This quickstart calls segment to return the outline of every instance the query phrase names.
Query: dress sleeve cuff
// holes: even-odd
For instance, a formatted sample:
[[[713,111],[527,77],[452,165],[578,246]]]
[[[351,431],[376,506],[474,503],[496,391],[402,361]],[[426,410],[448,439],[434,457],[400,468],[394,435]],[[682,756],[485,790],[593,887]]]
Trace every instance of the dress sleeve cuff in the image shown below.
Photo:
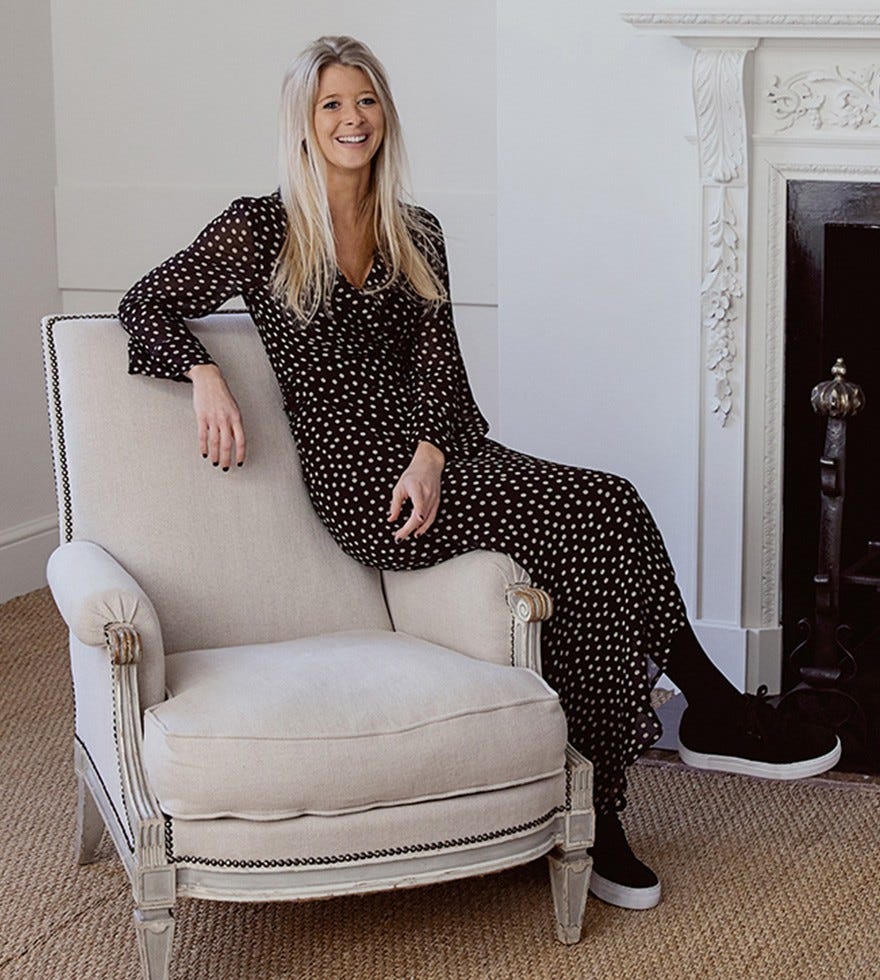
[[[178,338],[161,348],[148,348],[133,337],[128,340],[128,374],[133,375],[142,375],[188,383],[192,381],[183,372],[198,364],[208,364],[215,363],[205,348],[197,338],[192,336],[185,338]]]
[[[426,433],[416,434],[412,442],[412,449],[414,454],[417,449],[420,442],[425,442],[429,443],[438,449],[443,453],[445,459],[448,459],[450,455],[448,441],[445,436],[435,433],[428,432]]]

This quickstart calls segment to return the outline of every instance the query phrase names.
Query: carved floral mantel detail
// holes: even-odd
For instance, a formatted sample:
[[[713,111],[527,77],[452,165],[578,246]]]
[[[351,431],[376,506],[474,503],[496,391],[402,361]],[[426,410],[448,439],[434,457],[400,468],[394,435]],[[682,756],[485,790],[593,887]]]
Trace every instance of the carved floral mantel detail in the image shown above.
[[[703,237],[705,257],[701,289],[701,321],[707,333],[705,366],[713,378],[711,409],[724,427],[730,419],[734,404],[732,377],[737,355],[737,330],[743,293],[740,252],[742,243],[737,224],[737,209],[732,196],[745,197],[747,190],[747,148],[742,76],[749,47],[698,48],[694,58],[693,86],[702,182],[707,191],[703,209]]]
[[[806,118],[815,130],[824,126],[855,129],[866,127],[880,128],[880,65],[872,65],[862,69],[842,68],[838,66],[831,70],[815,70],[800,72],[783,81],[776,76],[765,96],[772,105],[775,117],[783,123],[779,128],[779,132],[789,129],[800,120]]]
[[[730,377],[737,351],[735,327],[738,301],[744,295],[739,272],[739,236],[736,229],[736,216],[730,200],[728,187],[720,188],[716,212],[709,222],[707,270],[701,289],[702,324],[708,333],[706,366],[715,379],[711,411],[720,415],[722,425],[726,425],[733,403],[733,393]]]

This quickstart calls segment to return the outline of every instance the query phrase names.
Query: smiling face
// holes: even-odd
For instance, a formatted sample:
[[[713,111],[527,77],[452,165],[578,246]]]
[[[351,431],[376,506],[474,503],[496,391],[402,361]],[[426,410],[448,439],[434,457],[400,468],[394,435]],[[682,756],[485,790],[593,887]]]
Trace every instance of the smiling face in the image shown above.
[[[383,140],[385,127],[383,110],[367,75],[362,69],[338,64],[331,64],[322,69],[319,76],[318,95],[314,111],[314,127],[318,145],[325,159],[328,169],[347,174],[356,173],[368,169]]]

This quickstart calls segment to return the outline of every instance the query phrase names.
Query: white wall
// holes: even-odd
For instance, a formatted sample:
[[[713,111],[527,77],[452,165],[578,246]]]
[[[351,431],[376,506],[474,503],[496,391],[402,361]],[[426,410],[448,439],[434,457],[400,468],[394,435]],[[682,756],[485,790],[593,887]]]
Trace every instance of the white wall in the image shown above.
[[[618,3],[587,4],[552,0],[537,7],[523,0],[507,0],[499,6],[499,207],[500,399],[503,439],[513,446],[566,462],[620,473],[635,481],[659,521],[686,593],[694,539],[697,357],[695,270],[698,238],[694,148],[686,140],[693,127],[690,99],[690,54],[682,45],[641,37],[620,19]]]
[[[322,4],[293,4],[279,0],[255,0],[247,5],[196,0],[156,0],[146,5],[114,0],[53,1],[51,5],[51,58],[48,2],[22,7],[7,35],[17,37],[14,62],[4,63],[4,91],[14,103],[8,132],[26,134],[37,126],[41,136],[20,159],[2,170],[19,197],[4,224],[4,250],[14,254],[20,245],[10,230],[30,224],[26,256],[16,256],[16,271],[26,265],[29,300],[14,319],[27,323],[4,362],[13,385],[4,385],[3,398],[13,407],[12,458],[34,460],[25,470],[5,467],[0,537],[24,522],[37,521],[16,532],[27,552],[28,574],[19,575],[12,563],[5,570],[1,599],[42,585],[45,553],[57,536],[28,537],[27,531],[53,524],[55,510],[36,324],[44,312],[113,311],[122,292],[149,268],[185,244],[236,195],[269,193],[276,185],[276,112],[281,79],[288,61],[315,36],[347,32],[368,42],[387,66],[407,137],[415,198],[438,213],[447,233],[457,323],[478,398],[496,428],[498,415],[495,214],[495,12],[493,0],[453,0],[442,4],[396,0],[337,0]],[[51,192],[55,169],[51,122],[51,89],[53,73],[57,159],[56,218],[59,294],[55,288]],[[45,289],[35,294],[32,282],[37,265],[45,274]],[[39,190],[39,232],[32,219]]]
[[[311,5],[265,0],[243,5],[210,3],[204,0],[181,3],[162,0],[146,5],[120,4],[114,0],[89,0],[75,4],[56,2],[53,7],[58,149],[58,225],[60,278],[66,310],[113,309],[121,292],[148,268],[184,244],[235,195],[269,193],[276,185],[276,111],[281,78],[288,61],[311,40],[323,33],[348,33],[367,41],[387,66],[397,99],[412,162],[412,183],[416,198],[439,213],[449,240],[453,291],[465,355],[472,362],[477,392],[493,420],[497,418],[497,373],[495,223],[495,14],[492,0],[455,0],[449,3],[344,0]],[[101,23],[101,44],[95,44],[94,24]]]
[[[0,601],[44,584],[45,561],[58,536],[54,529],[54,496],[39,328],[40,317],[61,307],[56,281],[52,192],[55,180],[49,0],[3,4],[0,30],[4,38],[4,54],[0,61],[0,231],[0,281],[2,285],[3,328],[0,332],[0,424],[2,428],[2,464],[0,468]]]

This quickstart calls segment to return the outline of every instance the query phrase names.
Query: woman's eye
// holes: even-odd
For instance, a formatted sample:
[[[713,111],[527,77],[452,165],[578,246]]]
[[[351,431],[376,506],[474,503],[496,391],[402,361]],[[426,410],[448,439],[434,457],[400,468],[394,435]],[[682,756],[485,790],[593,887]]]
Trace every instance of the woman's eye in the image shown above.
[[[334,100],[330,100],[322,105],[322,108],[327,109],[333,109],[338,107],[339,103]]]
[[[365,97],[360,100],[362,104],[367,105],[372,105],[376,104],[376,100],[372,97]]]

